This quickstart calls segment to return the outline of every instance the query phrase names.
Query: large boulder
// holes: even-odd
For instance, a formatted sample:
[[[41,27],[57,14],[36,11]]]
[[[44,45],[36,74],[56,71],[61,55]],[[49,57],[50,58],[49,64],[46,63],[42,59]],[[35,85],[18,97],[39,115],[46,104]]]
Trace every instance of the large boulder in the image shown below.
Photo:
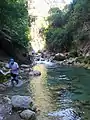
[[[27,120],[35,120],[36,119],[35,112],[32,111],[28,109],[26,110],[24,110],[24,111],[20,113],[21,118]]]
[[[12,96],[11,100],[13,108],[20,109],[32,109],[33,103],[33,102],[30,96],[26,96],[14,95],[16,96]]]

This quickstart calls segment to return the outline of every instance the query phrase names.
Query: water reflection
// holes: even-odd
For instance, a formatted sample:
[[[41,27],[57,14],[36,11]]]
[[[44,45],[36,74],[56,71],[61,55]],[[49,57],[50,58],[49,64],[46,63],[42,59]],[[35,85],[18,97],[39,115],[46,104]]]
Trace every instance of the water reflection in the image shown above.
[[[52,110],[53,108],[53,104],[51,104],[52,102],[51,95],[48,88],[47,83],[47,70],[45,66],[43,65],[37,65],[39,66],[35,66],[34,69],[35,70],[39,70],[41,72],[41,76],[33,78],[32,79],[30,83],[31,90],[33,95],[33,98],[37,107],[39,108],[41,112],[40,111],[40,116],[39,120],[40,120],[40,117],[42,120],[43,115],[45,115],[46,113],[46,116],[48,112]],[[48,118],[44,116],[44,118],[45,120]]]

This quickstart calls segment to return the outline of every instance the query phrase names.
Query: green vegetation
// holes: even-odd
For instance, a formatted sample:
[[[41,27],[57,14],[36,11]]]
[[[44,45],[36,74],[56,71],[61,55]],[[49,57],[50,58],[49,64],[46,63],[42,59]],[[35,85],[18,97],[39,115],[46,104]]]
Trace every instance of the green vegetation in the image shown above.
[[[29,21],[30,17],[28,15],[27,6],[28,8],[26,0],[1,0],[0,3],[0,42],[3,38],[5,39],[12,42],[13,44],[14,42],[21,45],[25,47],[28,45],[28,41],[29,39],[28,37],[30,32],[29,29],[30,21],[29,23],[30,19]]]
[[[44,30],[44,34],[46,38],[47,47],[50,51],[57,52],[69,51],[73,49],[75,50],[73,51],[77,51],[77,48],[79,48],[78,44],[80,41],[81,45],[85,40],[86,42],[90,39],[90,22],[89,23],[90,17],[90,1],[88,0],[73,0],[73,2],[69,5],[66,6],[62,12],[59,8],[51,8],[49,12],[49,17],[47,19],[49,23],[49,24],[48,28]]]
[[[9,75],[11,74],[9,74],[5,76],[1,74],[0,75],[0,83],[3,83],[9,80],[11,76]]]

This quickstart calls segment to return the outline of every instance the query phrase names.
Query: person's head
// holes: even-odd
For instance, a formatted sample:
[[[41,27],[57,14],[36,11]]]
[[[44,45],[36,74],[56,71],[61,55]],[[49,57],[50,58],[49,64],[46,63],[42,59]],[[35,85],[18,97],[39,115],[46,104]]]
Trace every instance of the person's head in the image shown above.
[[[14,59],[12,57],[9,61],[9,62],[12,66],[14,63]]]

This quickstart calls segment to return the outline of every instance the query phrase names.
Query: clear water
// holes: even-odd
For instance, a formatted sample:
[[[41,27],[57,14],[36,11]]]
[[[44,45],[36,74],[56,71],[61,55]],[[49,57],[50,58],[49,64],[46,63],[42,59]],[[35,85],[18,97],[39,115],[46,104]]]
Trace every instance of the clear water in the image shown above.
[[[33,68],[36,70],[38,70],[42,72],[41,76],[32,78],[30,82],[30,88],[35,104],[37,107],[39,112],[37,116],[38,120],[90,120],[90,70],[86,70],[83,68],[72,67],[66,66],[60,66],[48,67],[44,65],[38,65]]]

